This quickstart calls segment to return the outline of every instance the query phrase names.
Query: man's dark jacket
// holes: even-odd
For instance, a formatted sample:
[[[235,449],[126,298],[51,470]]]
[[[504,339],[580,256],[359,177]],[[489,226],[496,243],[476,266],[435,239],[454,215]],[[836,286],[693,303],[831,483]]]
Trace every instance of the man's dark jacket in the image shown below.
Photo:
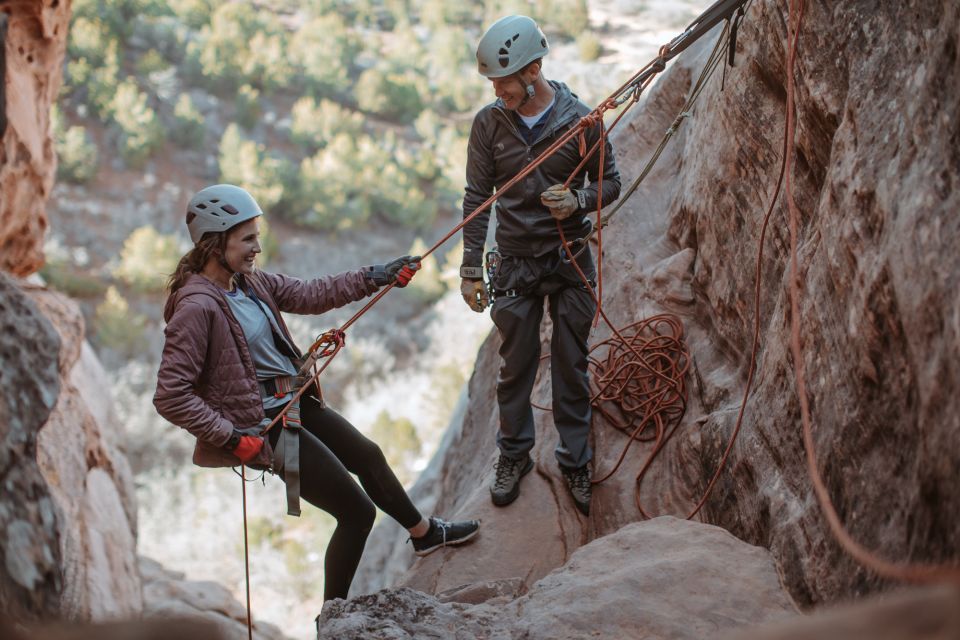
[[[520,172],[591,110],[576,97],[564,83],[549,81],[556,93],[554,105],[540,136],[529,146],[520,133],[516,115],[505,109],[500,99],[480,110],[473,122],[469,141],[463,214],[466,218],[494,192]],[[504,193],[496,203],[497,215],[496,242],[502,254],[516,256],[539,256],[555,249],[561,244],[555,221],[540,200],[541,193],[551,186],[564,182],[581,161],[579,136],[575,136],[527,177]],[[599,149],[570,184],[571,188],[584,194],[585,205],[561,223],[568,241],[585,236],[590,227],[586,216],[597,209],[600,153]],[[488,208],[464,227],[464,266],[475,267],[482,265],[483,248],[490,215]],[[616,167],[612,149],[608,141],[606,145],[603,172],[603,206],[615,201],[620,192],[620,177]],[[586,130],[586,152],[590,150],[600,137],[600,126]]]

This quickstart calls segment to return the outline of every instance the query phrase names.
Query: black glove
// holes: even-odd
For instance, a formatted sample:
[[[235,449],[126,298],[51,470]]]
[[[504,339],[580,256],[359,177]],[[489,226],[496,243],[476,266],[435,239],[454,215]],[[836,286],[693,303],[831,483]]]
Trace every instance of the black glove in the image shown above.
[[[421,265],[421,257],[408,255],[393,260],[385,265],[376,265],[365,267],[366,277],[378,286],[384,286],[396,282],[398,287],[404,287],[410,280]]]

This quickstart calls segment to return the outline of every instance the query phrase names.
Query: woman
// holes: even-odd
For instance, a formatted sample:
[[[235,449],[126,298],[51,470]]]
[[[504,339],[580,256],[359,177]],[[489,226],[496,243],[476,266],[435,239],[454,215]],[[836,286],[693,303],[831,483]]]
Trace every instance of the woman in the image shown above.
[[[295,405],[284,420],[262,437],[262,430],[294,396],[299,353],[279,312],[318,314],[363,298],[391,282],[404,287],[419,267],[419,258],[407,256],[379,265],[307,281],[257,270],[260,207],[247,191],[232,185],[215,185],[200,190],[187,205],[187,225],[195,247],[183,257],[171,277],[164,315],[167,325],[154,405],[162,416],[197,437],[193,460],[199,466],[218,467],[242,464],[284,472],[291,514],[299,515],[297,492],[312,504],[334,516],[338,522],[325,557],[325,600],[346,597],[375,516],[375,504],[409,530],[416,555],[425,555],[438,548],[467,541],[478,532],[478,521],[446,522],[436,517],[424,518],[413,505],[377,446],[314,395],[306,392],[299,401],[299,421]],[[273,456],[279,443],[283,452]],[[359,477],[359,487],[350,474]]]

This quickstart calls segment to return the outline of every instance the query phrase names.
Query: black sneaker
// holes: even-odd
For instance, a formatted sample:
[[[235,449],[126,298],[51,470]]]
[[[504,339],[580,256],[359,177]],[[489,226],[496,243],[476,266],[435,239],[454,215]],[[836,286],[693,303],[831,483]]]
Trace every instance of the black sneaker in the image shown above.
[[[521,477],[533,469],[534,464],[529,455],[519,459],[512,459],[501,454],[496,464],[495,478],[490,487],[490,491],[493,504],[497,506],[505,506],[513,502],[519,496],[519,485]]]
[[[591,479],[590,471],[588,466],[584,465],[583,467],[572,469],[561,467],[561,471],[571,495],[579,511],[586,516],[589,516],[590,503],[592,494]]]
[[[419,556],[425,556],[437,549],[445,546],[461,544],[469,540],[478,533],[480,522],[476,520],[471,520],[455,522],[448,522],[436,517],[429,517],[430,528],[424,536],[417,538],[411,538],[415,554]]]

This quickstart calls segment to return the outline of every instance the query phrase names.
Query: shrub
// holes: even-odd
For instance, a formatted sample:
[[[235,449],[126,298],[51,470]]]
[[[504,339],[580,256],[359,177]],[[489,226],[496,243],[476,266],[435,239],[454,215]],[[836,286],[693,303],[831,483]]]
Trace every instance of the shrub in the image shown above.
[[[147,320],[142,314],[132,313],[128,303],[114,286],[109,286],[103,301],[96,308],[94,323],[97,339],[100,345],[112,349],[121,353],[130,355],[139,351],[144,338]]]
[[[358,137],[363,131],[363,119],[361,115],[346,109],[334,102],[322,98],[318,104],[313,98],[306,97],[300,99],[293,105],[292,112],[291,139],[300,146],[314,151],[325,146],[332,139],[341,134],[354,138]]]
[[[252,130],[256,125],[261,115],[260,102],[260,92],[249,84],[245,84],[238,90],[235,101],[235,121],[245,129]]]
[[[357,153],[354,140],[347,135],[341,134],[334,138],[326,148],[300,164],[300,203],[292,217],[298,222],[316,228],[326,230],[345,229],[366,224],[371,212],[371,205],[363,178],[357,171],[354,163]]]
[[[136,64],[137,76],[147,76],[154,72],[161,71],[168,69],[170,65],[160,53],[154,49],[150,49],[140,57]]]
[[[406,289],[414,294],[423,304],[431,304],[443,296],[447,288],[442,276],[438,262],[435,256],[431,254],[422,260],[421,268]],[[422,239],[417,238],[409,252],[410,255],[421,255],[428,249]]]
[[[134,167],[140,166],[163,143],[163,132],[159,121],[154,111],[147,104],[147,95],[139,91],[132,78],[119,84],[111,106],[114,119],[122,134],[119,141],[120,153],[127,164]]]
[[[411,72],[395,72],[381,66],[364,71],[359,77],[354,92],[355,99],[359,107],[365,111],[404,123],[412,123],[424,108],[418,87],[418,83]]]
[[[216,3],[212,0],[169,0],[169,4],[175,15],[189,27],[194,30],[198,30],[209,23]]]
[[[201,148],[203,144],[205,133],[204,118],[194,104],[188,93],[180,95],[174,109],[174,120],[172,132],[173,140],[181,146],[191,148]]]
[[[57,175],[59,179],[76,184],[84,184],[94,180],[98,170],[98,150],[83,126],[71,126],[70,128],[56,135],[55,146],[58,160]]]
[[[46,283],[53,288],[74,298],[93,298],[103,295],[108,286],[98,278],[81,272],[73,265],[61,260],[52,260],[48,259],[39,272]]]
[[[128,236],[121,250],[119,262],[112,274],[139,292],[161,292],[169,275],[174,271],[184,250],[175,236],[159,234],[153,227],[145,226],[137,229]]]
[[[586,62],[592,62],[598,59],[602,50],[602,46],[600,40],[591,32],[585,31],[578,36],[576,42],[581,59]]]
[[[225,131],[219,147],[219,163],[222,181],[240,186],[248,190],[265,210],[273,208],[283,201],[290,199],[290,194],[286,192],[296,174],[285,160],[267,154],[264,146],[243,137],[236,124],[231,124]]]
[[[89,19],[82,17],[75,17],[70,26],[68,38],[68,58],[72,60],[86,59],[91,66],[98,67],[103,65],[105,60],[104,55],[107,49],[108,44],[114,40],[105,25],[99,19]]]
[[[349,82],[349,73],[353,66],[353,61],[361,50],[360,42],[356,35],[348,29],[343,19],[337,13],[331,12],[326,15],[309,20],[300,27],[291,38],[289,49],[290,58],[297,61],[301,73],[305,81],[305,88],[316,97],[331,96],[348,86]]]

